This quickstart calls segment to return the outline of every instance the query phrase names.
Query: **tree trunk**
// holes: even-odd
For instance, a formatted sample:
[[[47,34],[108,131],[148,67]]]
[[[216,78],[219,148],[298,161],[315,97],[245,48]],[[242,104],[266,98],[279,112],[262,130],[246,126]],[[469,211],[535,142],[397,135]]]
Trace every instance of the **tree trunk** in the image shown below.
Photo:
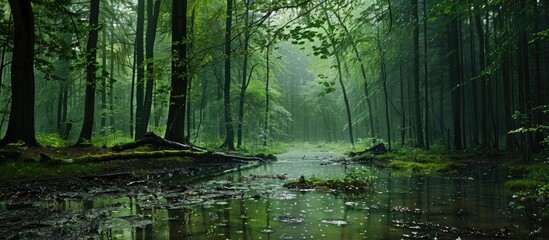
[[[34,16],[30,0],[9,0],[14,23],[14,43],[12,55],[11,72],[11,83],[12,95],[9,121],[5,136],[0,142],[0,146],[21,141],[28,146],[39,146],[35,136],[34,119],[35,84],[34,75],[34,45],[35,41],[34,28]]]
[[[105,26],[103,27],[102,36],[102,65],[101,70],[102,68],[101,81],[101,101],[100,124],[100,130],[101,134],[105,133],[106,124],[107,104],[107,82],[108,72],[106,71],[107,67],[107,46],[106,37],[107,31]]]
[[[76,144],[78,145],[85,144],[91,140],[93,128],[94,117],[95,99],[96,77],[96,57],[97,51],[98,29],[99,7],[99,0],[91,0],[90,15],[89,22],[90,28],[86,51],[86,65],[87,63],[86,72],[85,106],[83,124],[80,135]]]
[[[155,78],[154,73],[154,48],[160,5],[160,1],[158,0],[155,1],[153,6],[153,0],[147,0],[147,19],[146,42],[146,80],[145,93],[143,103],[141,121],[141,127],[140,132],[136,132],[136,136],[141,135],[147,131],[151,113],[154,83]]]
[[[402,71],[402,63],[399,63],[399,67],[400,87],[400,106],[402,111],[401,126],[401,146],[405,146],[406,126],[406,120],[405,115],[406,117],[406,111],[404,107],[404,81]]]
[[[424,140],[423,136],[422,117],[420,105],[420,97],[419,64],[419,31],[418,4],[418,0],[412,0],[413,16],[412,14],[414,27],[413,34],[413,96],[414,100],[413,101],[414,105],[415,117],[416,141],[416,146],[422,148],[426,147],[425,146]]]
[[[224,105],[224,122],[226,131],[225,138],[224,142],[222,146],[227,148],[229,150],[235,150],[234,143],[234,131],[231,113],[231,101],[230,97],[231,77],[231,40],[232,16],[233,0],[227,0],[227,8],[226,13],[227,17],[226,21],[225,38],[225,62],[224,89],[224,97],[223,101]]]
[[[388,145],[388,149],[391,150],[391,130],[390,125],[389,106],[388,102],[387,81],[386,71],[385,60],[385,53],[384,53],[381,45],[380,38],[379,28],[378,27],[377,36],[377,45],[380,56],[380,67],[381,77],[383,84],[384,101],[385,109],[386,123],[387,137]]]
[[[270,97],[269,93],[270,73],[270,45],[267,45],[266,54],[266,75],[265,96],[266,97],[265,104],[265,111],[264,120],[263,141],[263,146],[267,146],[267,142],[269,137],[268,125],[269,117],[269,111]]]
[[[137,17],[136,36],[135,40],[136,52],[136,65],[134,66],[136,69],[136,92],[135,90],[136,98],[135,135],[136,139],[143,135],[146,131],[146,127],[143,126],[144,94],[144,82],[145,75],[144,68],[143,63],[144,65],[144,22],[145,4],[145,0],[137,0]]]
[[[333,37],[332,33],[330,32],[326,29],[324,29],[331,43],[334,53],[336,60],[337,67],[338,73],[338,79],[342,92],[346,109],[347,123],[349,132],[349,136],[350,140],[352,146],[354,146],[354,142],[352,118],[351,111],[347,94],[344,83],[343,82],[343,78],[341,69],[342,67],[340,55],[339,56],[338,51],[335,39]],[[333,27],[333,26],[330,21],[326,11],[325,12],[327,18],[329,28]]]
[[[425,104],[424,108],[425,114],[425,149],[429,150],[430,146],[430,138],[429,133],[430,125],[429,127],[430,122],[430,118],[429,109],[430,109],[429,102],[429,94],[428,61],[428,57],[427,52],[428,54],[427,37],[427,0],[423,0],[423,15],[424,21],[423,20],[424,43],[424,88]],[[390,150],[390,144],[389,147]]]
[[[114,78],[114,47],[111,47],[110,58],[111,56],[110,63],[110,67],[109,84],[108,82],[109,90],[109,118],[110,129],[112,133],[116,133],[116,127],[114,113],[114,89],[113,87],[115,79]],[[110,37],[110,42],[111,46],[114,46],[114,36],[113,32],[111,32]],[[111,29],[113,29],[114,25],[115,24],[111,23]]]
[[[335,16],[337,17],[339,24],[344,30],[349,40],[354,53],[357,60],[360,64],[361,75],[363,79],[364,83],[363,82],[365,96],[367,107],[369,123],[369,133],[370,137],[371,137],[375,136],[373,122],[373,117],[370,97],[366,72],[362,56],[361,56],[354,40],[350,32],[343,22],[341,18],[337,12],[335,12]]]
[[[248,55],[248,49],[250,34],[249,20],[249,16],[250,0],[247,0],[245,4],[246,4],[244,24],[244,34],[243,51],[244,53],[242,67],[242,79],[240,93],[239,106],[237,126],[237,148],[241,148],[242,140],[242,136],[244,113],[244,104],[246,89],[247,88],[249,79],[247,79]]]
[[[185,42],[187,38],[187,0],[172,0],[172,7],[172,68],[171,83],[170,100],[165,138],[168,140],[182,143],[185,142],[184,138],[185,114],[187,94],[188,80],[189,75],[187,65],[187,47]]]
[[[481,87],[480,92],[481,92],[480,96],[481,114],[480,128],[481,134],[481,145],[484,147],[488,146],[487,117],[488,114],[487,109],[487,83],[486,72],[485,41],[483,29],[481,20],[479,15],[475,15],[475,21],[479,43],[479,51],[480,73],[480,78]]]
[[[461,81],[462,77],[461,68],[461,63],[459,45],[459,35],[458,18],[454,16],[450,21],[450,26],[448,39],[449,41],[448,45],[449,49],[449,69],[451,89],[452,102],[453,112],[453,133],[454,149],[459,150],[463,149],[462,140],[461,117]]]
[[[479,121],[478,112],[478,105],[477,80],[478,74],[477,69],[477,65],[475,57],[476,56],[475,52],[474,31],[473,18],[470,18],[469,30],[470,36],[470,45],[471,67],[471,84],[472,106],[472,111],[473,111],[472,115],[473,119],[472,124],[472,141],[473,145],[478,146],[479,144],[479,134],[478,125]],[[481,72],[482,75],[482,69]]]

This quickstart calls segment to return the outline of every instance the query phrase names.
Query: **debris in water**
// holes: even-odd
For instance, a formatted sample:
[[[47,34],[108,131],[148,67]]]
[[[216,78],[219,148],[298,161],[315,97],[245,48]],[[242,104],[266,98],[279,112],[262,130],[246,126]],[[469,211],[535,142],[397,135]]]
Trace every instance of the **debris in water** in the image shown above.
[[[260,232],[269,234],[275,232],[270,228],[267,228],[259,230]]]
[[[277,216],[273,218],[274,221],[278,221],[286,223],[300,223],[304,221],[304,219],[300,217],[287,215],[282,215],[284,216]]]
[[[323,223],[330,224],[338,226],[343,226],[349,224],[349,222],[345,220],[335,219],[322,219],[321,222]]]

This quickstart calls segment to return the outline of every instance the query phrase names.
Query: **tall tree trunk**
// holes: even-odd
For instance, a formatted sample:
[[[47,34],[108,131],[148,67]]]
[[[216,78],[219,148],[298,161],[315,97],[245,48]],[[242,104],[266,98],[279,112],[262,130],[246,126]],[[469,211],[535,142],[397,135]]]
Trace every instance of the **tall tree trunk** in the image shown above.
[[[144,82],[145,75],[144,68],[143,63],[144,65],[144,24],[145,4],[145,0],[137,0],[137,15],[136,36],[135,40],[136,52],[136,65],[134,66],[136,69],[136,92],[135,90],[136,98],[136,102],[135,131],[135,140],[141,138],[146,131],[145,126],[143,126],[144,95]]]
[[[529,61],[528,44],[528,31],[524,28],[519,34],[518,45],[519,49],[519,85],[522,86],[522,94],[523,98],[520,103],[521,105],[521,112],[530,120],[532,120],[532,116],[531,113],[532,109],[530,81]],[[524,156],[522,157],[526,160],[530,160],[530,154],[532,150],[532,136],[533,136],[531,132],[526,132],[523,143],[522,142]],[[519,0],[520,10],[522,17],[526,18],[527,5],[526,0]],[[527,128],[531,126],[521,126]]]
[[[354,140],[352,124],[352,118],[351,111],[347,94],[344,83],[343,82],[343,78],[341,69],[342,67],[340,55],[338,54],[338,50],[337,46],[336,41],[333,37],[333,33],[331,33],[326,29],[324,29],[331,43],[335,55],[338,72],[338,79],[342,92],[346,109],[347,121],[348,128],[350,141],[353,147],[354,145]],[[325,13],[327,18],[329,28],[332,28],[332,23],[331,23],[327,14],[326,10]]]
[[[400,106],[402,111],[401,126],[401,145],[404,146],[405,146],[406,126],[406,111],[404,107],[404,82],[402,70],[402,63],[399,63],[399,67],[400,87]]]
[[[415,115],[416,142],[416,146],[421,148],[425,147],[423,135],[422,118],[421,110],[420,105],[420,92],[419,69],[419,29],[418,4],[418,0],[412,0],[412,15],[414,27],[413,34],[413,99]]]
[[[537,39],[534,43],[534,65],[535,73],[534,77],[535,85],[535,89],[536,89],[534,98],[534,107],[538,107],[543,105],[543,93],[547,94],[543,88],[541,76],[542,67],[541,66],[541,48],[540,43],[541,39]],[[542,132],[536,132],[534,135],[533,150],[535,151],[539,150],[541,143],[544,138]],[[539,9],[538,3],[534,3],[534,15],[536,18],[534,24],[534,32],[539,32]],[[539,124],[539,125],[543,124],[543,114],[538,110],[534,112],[534,123]],[[545,5],[549,4],[546,0]]]
[[[387,80],[386,72],[385,59],[385,53],[384,53],[381,45],[380,38],[379,28],[378,27],[377,36],[377,46],[380,56],[380,68],[384,97],[385,112],[386,120],[386,129],[387,133],[388,149],[391,150],[391,130],[390,125],[389,106],[388,101]]]
[[[114,36],[113,32],[111,32],[110,37],[110,42],[111,46],[110,57],[111,57],[110,62],[110,67],[109,84],[108,82],[109,90],[109,120],[110,128],[112,133],[116,133],[116,127],[114,113],[114,81],[115,83],[114,74]],[[111,23],[111,29],[113,29],[114,25],[115,24]]]
[[[425,114],[425,149],[430,149],[430,137],[429,133],[430,125],[429,127],[430,122],[429,105],[429,92],[428,63],[428,59],[427,55],[428,51],[427,40],[427,0],[423,0],[423,19],[424,45],[424,88],[425,104],[424,108]]]
[[[479,44],[479,52],[480,74],[480,80],[481,86],[480,93],[481,119],[480,123],[481,139],[481,144],[484,148],[488,146],[488,138],[487,117],[488,113],[487,108],[487,84],[488,84],[486,76],[486,65],[485,42],[484,33],[481,20],[479,15],[475,15],[475,21],[477,32]]]
[[[244,32],[243,52],[244,52],[242,67],[242,80],[241,84],[238,115],[237,128],[237,148],[240,148],[242,143],[242,136],[244,113],[244,103],[246,90],[248,83],[247,75],[248,59],[248,49],[250,34],[249,20],[249,16],[250,0],[245,1],[246,6],[245,8],[244,27],[245,29]]]
[[[187,48],[186,44],[187,34],[187,0],[172,0],[172,69],[171,82],[170,101],[168,113],[167,126],[165,137],[168,140],[183,143],[184,141],[185,112],[186,106],[188,78],[189,77],[187,63]]]
[[[266,54],[266,76],[265,95],[266,99],[265,104],[264,126],[263,135],[263,146],[267,146],[267,142],[269,137],[268,125],[269,119],[269,112],[270,96],[269,92],[270,74],[270,45],[267,45]]]
[[[21,141],[28,146],[38,146],[35,136],[34,119],[35,82],[34,77],[34,44],[35,40],[34,29],[34,16],[30,0],[9,0],[9,4],[11,9],[14,23],[14,43],[12,55],[11,72],[11,86],[12,92],[10,114],[8,125],[5,136],[0,141],[0,146]]]
[[[154,48],[160,5],[160,0],[156,0],[153,7],[153,0],[147,0],[147,19],[146,42],[146,54],[146,78],[145,95],[144,95],[141,119],[141,128],[139,133],[136,133],[136,136],[142,136],[147,130],[150,118],[151,113],[153,93],[155,77],[154,68]]]
[[[96,77],[96,56],[97,52],[98,30],[99,6],[99,0],[91,0],[89,24],[90,28],[86,51],[86,65],[87,63],[86,71],[85,106],[83,123],[79,138],[76,144],[78,145],[85,144],[91,140],[92,136],[94,117],[95,99]]]
[[[375,136],[373,122],[373,117],[370,97],[369,94],[369,90],[366,72],[365,67],[363,62],[363,58],[360,54],[355,42],[350,32],[346,26],[337,12],[335,12],[335,16],[337,17],[339,24],[344,30],[349,40],[354,53],[357,60],[360,64],[361,75],[363,79],[363,83],[366,102],[367,106],[369,127],[369,133],[370,137]]]
[[[107,57],[107,50],[106,33],[107,35],[106,27],[103,27],[102,36],[102,61],[101,88],[101,101],[100,124],[100,130],[101,134],[105,133],[106,124],[107,104],[107,80],[108,74],[106,70],[107,68],[107,63],[106,59]]]
[[[224,121],[226,132],[225,138],[224,142],[222,146],[230,150],[234,150],[234,131],[231,113],[231,101],[230,97],[231,77],[231,40],[232,16],[233,0],[227,0],[227,8],[226,13],[227,17],[226,21],[225,38],[225,62],[224,89]]]
[[[453,133],[454,149],[459,150],[463,149],[462,140],[461,117],[461,80],[462,80],[460,52],[459,47],[459,35],[458,18],[454,16],[450,21],[450,26],[448,40],[449,38],[448,48],[449,46],[449,75],[451,87],[452,104],[453,118]]]
[[[187,99],[186,106],[186,116],[187,130],[186,134],[185,139],[190,145],[191,142],[191,127],[194,127],[194,111],[192,105],[192,101],[190,101],[188,97]],[[192,36],[194,33],[196,6],[194,6],[191,12],[191,22],[188,31],[188,35]],[[188,95],[192,95],[193,76],[191,74],[188,79],[188,84],[187,93]],[[187,44],[187,52],[191,52],[195,41],[191,41],[191,42]]]
[[[479,137],[478,124],[479,120],[478,113],[478,97],[477,80],[476,80],[478,76],[476,58],[475,60],[476,53],[474,31],[473,18],[470,18],[469,30],[470,38],[470,45],[471,67],[471,84],[472,106],[472,112],[473,110],[472,117],[473,118],[472,125],[472,141],[473,145],[478,146],[479,144]]]
[[[134,121],[134,102],[136,75],[136,64],[137,66],[136,52],[137,52],[135,44],[134,45],[134,51],[132,65],[132,75],[130,92],[129,105],[129,128],[130,138],[134,138],[134,126],[135,128]]]

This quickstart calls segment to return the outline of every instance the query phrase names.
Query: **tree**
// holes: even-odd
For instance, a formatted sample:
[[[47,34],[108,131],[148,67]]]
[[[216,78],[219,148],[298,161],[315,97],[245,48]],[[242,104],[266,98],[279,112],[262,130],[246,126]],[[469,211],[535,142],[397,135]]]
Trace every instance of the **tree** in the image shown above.
[[[136,132],[136,136],[142,136],[147,130],[151,113],[154,83],[155,78],[154,65],[153,56],[154,58],[154,47],[156,35],[157,27],[160,5],[160,1],[156,0],[153,7],[153,0],[147,0],[147,19],[146,42],[146,80],[145,93],[144,98],[142,103],[141,120],[139,132]]]
[[[251,26],[249,26],[249,18],[250,0],[246,0],[245,4],[246,4],[245,8],[244,19],[244,35],[243,50],[244,54],[242,66],[242,78],[240,95],[239,104],[238,116],[237,129],[237,147],[240,148],[242,143],[242,136],[244,113],[244,106],[245,96],[246,90],[249,84],[250,78],[253,71],[253,66],[250,72],[250,77],[246,76],[248,75],[247,68],[248,70],[248,55],[249,55],[248,51],[249,47],[250,31]]]
[[[92,139],[92,135],[94,119],[95,98],[96,78],[96,58],[97,52],[98,30],[99,6],[99,0],[91,0],[90,7],[90,11],[89,24],[90,28],[86,50],[86,77],[85,100],[84,118],[80,135],[76,144],[78,145],[84,144]]]
[[[135,48],[136,66],[134,66],[136,69],[136,92],[135,90],[136,98],[135,137],[136,140],[142,137],[142,136],[146,131],[146,126],[143,125],[144,97],[144,84],[145,80],[144,63],[144,24],[145,0],[138,0],[137,4],[137,23],[136,27]]]
[[[412,17],[414,26],[413,35],[413,96],[415,122],[416,136],[416,146],[421,147],[421,148],[425,147],[423,136],[422,117],[420,106],[420,97],[419,64],[419,33],[418,0],[412,0]]]
[[[340,53],[341,52],[334,36],[336,34],[332,31],[331,33],[328,29],[332,29],[336,29],[335,28],[330,21],[326,9],[324,9],[328,25],[328,28],[323,28],[330,42],[330,44],[333,49],[333,54],[336,60],[336,65],[338,73],[338,81],[340,85],[342,91],[344,102],[346,108],[347,124],[351,145],[354,146],[353,126],[352,119],[351,111],[349,101],[345,87],[345,85],[343,82],[343,78],[341,69],[342,67]]]
[[[224,143],[221,146],[225,147],[230,150],[234,150],[234,132],[231,113],[231,101],[230,97],[231,77],[231,45],[232,11],[233,0],[227,0],[226,20],[225,39],[225,64],[224,87],[224,94],[223,98],[224,112],[224,121],[226,132]]]
[[[170,101],[168,113],[167,126],[165,137],[168,140],[182,143],[185,142],[184,136],[185,112],[187,96],[188,78],[189,77],[187,63],[187,0],[172,0],[172,69],[171,80]]]
[[[459,150],[463,148],[462,140],[461,113],[462,96],[461,92],[462,86],[461,87],[462,75],[462,61],[461,61],[459,41],[460,36],[459,31],[458,20],[455,15],[450,21],[450,27],[448,33],[448,37],[449,41],[448,43],[449,61],[448,61],[450,72],[449,70],[450,77],[451,91],[453,111],[453,131],[454,149]]]
[[[8,125],[5,136],[0,141],[0,146],[21,141],[28,146],[39,146],[35,136],[34,119],[35,90],[34,69],[34,44],[35,40],[34,31],[34,16],[30,0],[9,0],[9,4],[11,9],[14,23],[14,45],[12,57],[11,74],[12,101],[10,109],[10,115]]]

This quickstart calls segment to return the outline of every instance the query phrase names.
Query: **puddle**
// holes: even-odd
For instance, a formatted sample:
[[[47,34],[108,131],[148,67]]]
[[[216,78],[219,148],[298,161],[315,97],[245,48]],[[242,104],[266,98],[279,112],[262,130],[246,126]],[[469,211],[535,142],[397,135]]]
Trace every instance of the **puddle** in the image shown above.
[[[186,175],[170,177],[168,188],[129,191],[122,191],[126,196],[115,193],[105,193],[103,189],[92,190],[101,193],[100,197],[89,197],[80,193],[65,192],[63,198],[30,202],[0,204],[0,234],[7,239],[79,238],[100,239],[236,239],[410,239],[439,238],[437,239],[549,238],[547,230],[541,227],[549,225],[527,217],[509,207],[512,197],[504,190],[503,183],[505,176],[496,170],[459,177],[402,176],[393,174],[385,169],[377,169],[366,165],[354,164],[343,166],[339,164],[322,164],[328,161],[341,158],[339,154],[328,152],[296,152],[279,155],[279,162],[222,175],[193,186],[185,184]],[[347,195],[342,193],[313,191],[297,192],[281,187],[290,179],[296,179],[303,175],[323,179],[344,177],[349,171],[364,171],[376,178],[372,192],[359,195]],[[34,216],[25,219],[18,217],[25,214]]]

